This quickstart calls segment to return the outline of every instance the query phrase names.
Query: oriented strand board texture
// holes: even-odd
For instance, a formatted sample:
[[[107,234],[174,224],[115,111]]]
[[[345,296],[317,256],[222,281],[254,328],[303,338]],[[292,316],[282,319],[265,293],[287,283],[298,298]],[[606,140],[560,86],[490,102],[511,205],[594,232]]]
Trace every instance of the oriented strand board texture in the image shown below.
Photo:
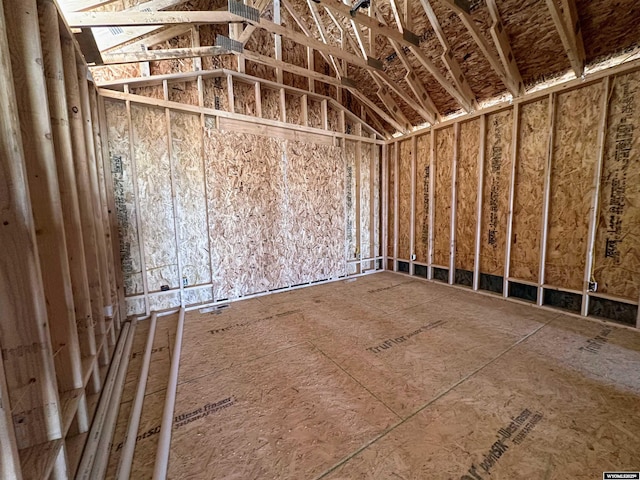
[[[450,238],[452,170],[455,135],[453,125],[436,131],[435,180],[434,205],[434,227],[433,264],[448,267],[450,258]]]
[[[360,250],[362,259],[369,258],[372,256],[372,250],[373,246],[371,242],[372,237],[371,233],[372,223],[371,221],[372,203],[371,181],[373,180],[372,164],[375,160],[372,155],[372,151],[373,145],[361,143],[360,146],[361,155],[359,160],[360,164],[360,225],[361,229],[360,234]],[[371,268],[371,262],[366,262],[363,266],[363,270]]]
[[[477,218],[478,164],[480,142],[480,120],[476,119],[471,121],[460,123],[460,130],[459,151],[457,165],[456,218],[456,246],[455,267],[460,270],[474,271],[475,245]]]
[[[278,140],[228,132],[223,133],[213,129],[213,118],[207,117],[205,132],[205,153],[211,250],[216,299],[236,297],[286,285],[284,241],[282,226],[284,212],[281,197],[284,192],[283,177],[282,146]]]
[[[381,212],[381,200],[382,196],[381,191],[381,146],[377,145],[370,145],[373,170],[371,174],[374,176],[373,207],[373,219],[374,225],[373,230],[374,238],[371,240],[374,248],[373,252],[373,256],[377,257],[382,255],[381,246],[381,228],[382,223]]]
[[[411,255],[410,242],[411,216],[411,198],[412,150],[412,140],[405,140],[398,143],[399,147],[399,174],[398,178],[399,184],[399,203],[398,216],[399,227],[398,236],[398,258],[405,260],[409,260]]]
[[[281,121],[281,112],[280,91],[262,87],[261,92],[261,96],[262,118]]]
[[[130,153],[129,126],[125,104],[120,102],[105,101],[105,106],[108,128],[108,145],[113,181],[113,186],[119,236],[121,261],[124,283],[125,295],[132,295],[144,293],[140,251],[137,224],[137,216],[134,191],[134,181]]]
[[[394,249],[395,231],[394,227],[395,223],[395,162],[395,149],[398,144],[392,144],[387,147],[388,180],[388,188],[387,229],[387,256],[394,257]]]
[[[480,261],[480,272],[485,274],[503,276],[505,255],[511,164],[512,151],[513,109],[504,111],[487,116],[485,157],[484,164],[484,173],[482,211],[482,223]]]
[[[547,240],[547,251],[544,283],[554,286],[582,290],[589,223],[589,213],[592,201],[595,163],[597,158],[597,141],[601,110],[602,84],[597,84],[565,93],[558,96],[551,174],[549,218]]]
[[[515,184],[514,185],[514,204],[510,266],[510,276],[522,280],[537,282],[539,273],[539,263],[544,181],[544,172],[547,161],[549,145],[549,100],[545,98],[538,101],[520,106],[520,122]]]
[[[640,72],[614,77],[609,108],[604,160],[601,181],[599,217],[595,248],[594,276],[597,281],[601,292],[626,298],[637,300],[640,294],[640,120]]]
[[[171,134],[173,163],[174,167],[177,208],[179,252],[182,269],[182,283],[185,287],[195,285],[207,284],[211,282],[211,270],[210,265],[204,168],[202,157],[202,130],[199,116],[191,114],[176,112],[171,112]]]
[[[256,103],[255,86],[235,80],[233,81],[234,96],[234,112],[242,114],[256,116]]]
[[[216,131],[213,127],[213,118],[206,117],[205,147],[209,224],[215,298],[232,298],[301,283],[344,275],[343,241],[344,237],[343,182],[344,170],[341,148],[298,143],[246,134]]]
[[[203,80],[204,107],[226,111],[230,111],[228,93],[226,79],[222,77],[216,77],[212,78],[207,78]]]
[[[344,275],[344,255],[342,245],[342,240],[344,233],[344,211],[343,207],[344,189],[343,177],[344,169],[342,149],[338,147],[291,141],[285,141],[286,156],[284,185],[286,189],[284,201],[285,216],[285,259],[287,263],[288,281],[289,285],[293,285],[332,278]]]
[[[174,219],[171,182],[171,172],[168,150],[167,128],[164,110],[134,105],[131,108],[131,118],[133,129],[134,154],[137,172],[138,192],[148,287],[150,292],[161,290],[161,285],[167,285],[171,288],[179,288],[177,256],[174,227]]]
[[[357,258],[359,244],[356,220],[356,197],[357,193],[356,186],[357,182],[356,175],[356,142],[352,141],[345,141],[345,188],[346,196],[345,200],[346,218],[346,235],[345,254],[347,260],[353,260]]]
[[[429,217],[430,187],[430,172],[431,138],[430,134],[423,134],[417,138],[416,169],[415,238],[415,246],[416,262],[428,263],[429,235]]]

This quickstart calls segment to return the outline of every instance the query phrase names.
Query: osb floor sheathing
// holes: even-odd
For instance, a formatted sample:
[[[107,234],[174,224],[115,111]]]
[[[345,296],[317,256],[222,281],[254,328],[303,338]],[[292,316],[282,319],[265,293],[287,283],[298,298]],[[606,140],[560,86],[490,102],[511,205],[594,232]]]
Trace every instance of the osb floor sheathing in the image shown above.
[[[237,302],[218,313],[188,313],[186,317],[168,479],[482,479],[601,479],[603,471],[640,471],[640,332],[509,302],[388,272]],[[159,318],[151,367],[131,478],[151,479],[177,316]],[[139,323],[111,455],[109,477],[115,473],[150,322]]]

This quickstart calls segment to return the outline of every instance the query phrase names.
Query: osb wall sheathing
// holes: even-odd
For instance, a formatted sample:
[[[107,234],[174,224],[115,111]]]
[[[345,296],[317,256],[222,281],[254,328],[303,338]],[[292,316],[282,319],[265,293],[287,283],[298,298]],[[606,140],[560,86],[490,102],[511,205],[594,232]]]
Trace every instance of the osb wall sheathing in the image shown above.
[[[460,128],[457,167],[457,180],[456,201],[455,268],[473,272],[474,266],[477,208],[478,160],[480,152],[480,118],[470,121],[461,123]]]
[[[164,93],[162,85],[152,85],[154,86],[136,87],[130,87],[130,93],[147,97],[152,98],[160,99],[164,99]]]
[[[306,126],[304,120],[302,113],[302,96],[296,95],[286,94],[287,122],[298,125],[302,125]]]
[[[194,81],[190,82],[186,82],[170,83],[168,86],[168,100],[189,105],[199,105],[199,96],[197,82]]]
[[[189,58],[184,59],[175,59],[149,62],[150,75],[159,75],[186,72],[194,70],[193,59]],[[188,31],[186,34],[180,35],[162,43],[148,47],[151,50],[156,50],[180,48],[189,48],[193,46],[192,33]]]
[[[417,262],[428,263],[429,233],[429,213],[430,191],[431,135],[425,134],[417,137],[416,166],[416,178],[415,183],[416,187],[415,202],[415,237],[414,241],[416,258]]]
[[[582,290],[589,223],[589,214],[593,193],[594,173],[597,151],[598,127],[601,115],[601,105],[602,85],[599,83],[558,95],[551,173],[549,216],[547,240],[547,252],[545,268],[545,284],[578,290]]]
[[[204,106],[207,108],[212,108],[225,111],[230,111],[226,77],[215,77],[213,78],[209,78],[203,79]]]
[[[343,179],[342,155],[339,148],[318,145],[306,146],[296,143],[286,145],[282,140],[215,130],[213,119],[206,118],[205,148],[209,219],[215,299],[230,298],[344,274],[344,253],[342,247],[344,216],[342,205]],[[324,162],[317,162],[317,156],[323,158]]]
[[[388,200],[387,217],[387,244],[386,248],[388,257],[394,257],[395,229],[395,209],[396,205],[395,198],[395,166],[396,162],[395,158],[395,150],[399,144],[395,143],[389,145],[387,149],[387,159],[388,185],[387,196]]]
[[[345,255],[347,260],[352,260],[357,259],[359,246],[358,234],[356,222],[356,200],[357,190],[356,186],[357,182],[356,173],[356,142],[352,141],[345,141],[344,155],[345,157],[345,190],[346,194],[345,201],[346,223]],[[356,272],[356,265],[350,265],[348,272],[351,274]]]
[[[448,268],[450,257],[451,194],[452,182],[452,170],[455,135],[453,125],[436,131],[435,173],[434,214],[433,264]]]
[[[511,168],[513,119],[513,109],[489,115],[486,119],[486,135],[484,169],[484,177],[482,197],[482,218],[480,258],[480,272],[484,274],[503,276],[505,256],[507,221],[509,205],[509,188]]]
[[[129,124],[127,118],[125,103],[105,101],[105,106],[108,128],[108,144],[112,176],[119,237],[121,262],[123,274],[125,295],[129,296],[144,293],[141,258],[137,224],[137,215],[134,190],[134,181],[132,163],[130,156]]]
[[[312,99],[308,99],[308,122],[310,127],[319,128],[323,128],[322,122],[321,107],[321,102]]]
[[[181,262],[182,278],[182,286],[187,287],[212,283],[209,253],[210,249],[208,231],[204,168],[202,153],[203,140],[199,116],[171,111],[171,133],[172,157],[174,166],[178,229],[178,250]],[[211,290],[200,289],[184,292],[187,297],[186,304],[194,304],[212,300]]]
[[[371,183],[374,173],[371,165],[375,165],[375,159],[371,151],[376,145],[360,143],[359,147],[361,152],[360,156],[357,160],[360,164],[359,168],[360,174],[360,239],[360,253],[362,259],[373,257],[373,246],[371,240],[371,230],[372,224],[371,220],[372,206],[372,200]],[[371,269],[371,262],[365,262],[362,270]]]
[[[399,184],[398,211],[398,222],[399,226],[398,233],[398,258],[405,260],[409,260],[412,252],[410,250],[411,212],[411,189],[412,157],[413,153],[412,144],[412,140],[406,140],[398,143],[399,149],[399,175],[398,180]]]
[[[370,145],[371,156],[372,160],[372,174],[374,177],[373,210],[373,218],[374,226],[373,231],[374,237],[372,241],[373,245],[373,249],[372,256],[377,257],[382,255],[381,246],[381,232],[382,228],[381,207],[381,176],[382,172],[381,155],[381,146],[377,145]],[[363,144],[363,147],[367,147],[368,144]]]
[[[256,116],[256,103],[255,86],[242,82],[234,81],[233,85],[234,97],[234,112],[242,114]]]
[[[517,279],[534,282],[538,282],[539,270],[540,242],[544,185],[544,174],[549,148],[549,100],[545,98],[532,103],[520,106],[520,123],[515,182],[510,265],[510,276]]]
[[[640,196],[640,116],[640,71],[612,78],[612,89],[609,102],[608,125],[599,198],[600,204],[594,253],[594,266],[593,277],[598,283],[598,291],[630,299],[637,300],[640,294]]]
[[[281,120],[281,112],[280,91],[267,88],[261,88],[261,95],[262,117],[267,119],[276,120]]]
[[[147,278],[149,292],[160,291],[162,285],[167,285],[171,288],[179,288],[176,246],[174,232],[174,219],[169,157],[165,116],[165,110],[132,105],[131,110],[131,120],[133,131],[133,149],[136,166],[138,195]]]

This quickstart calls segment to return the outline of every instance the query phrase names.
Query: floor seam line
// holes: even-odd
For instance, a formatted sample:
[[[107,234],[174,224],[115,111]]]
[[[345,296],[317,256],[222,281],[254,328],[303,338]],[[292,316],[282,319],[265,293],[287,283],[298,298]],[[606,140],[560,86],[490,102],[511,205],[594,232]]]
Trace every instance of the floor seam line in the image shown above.
[[[390,433],[394,430],[414,417],[428,407],[474,376],[482,370],[531,337],[536,334],[554,320],[553,318],[548,321],[510,346],[498,355],[481,366],[432,399],[402,420],[396,424],[388,428],[366,443],[354,452],[315,478],[315,480],[321,480],[348,462],[353,458]]]
[[[364,389],[374,398],[387,408],[390,411],[399,419],[402,419],[402,416],[400,415],[377,396],[358,380],[354,377],[332,358],[316,345],[309,340],[309,344],[311,345],[321,353],[354,381]]]

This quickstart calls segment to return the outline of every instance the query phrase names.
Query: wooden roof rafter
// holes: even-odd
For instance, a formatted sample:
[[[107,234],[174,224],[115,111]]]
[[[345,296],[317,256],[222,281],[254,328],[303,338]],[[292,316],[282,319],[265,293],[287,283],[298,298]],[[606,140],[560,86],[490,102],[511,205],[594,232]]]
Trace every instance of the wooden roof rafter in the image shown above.
[[[381,35],[394,40],[399,44],[408,47],[412,53],[427,71],[433,75],[436,80],[465,110],[469,111],[473,105],[471,99],[456,88],[456,86],[447,79],[419,47],[416,36],[407,31],[401,33],[397,30],[382,24],[376,19],[364,14],[357,12],[352,16],[350,12],[350,8],[344,4],[328,0],[320,0],[323,5],[346,18],[352,18],[359,24],[369,28],[374,31],[376,35]]]
[[[394,39],[387,39],[393,48],[400,61],[407,72],[404,78],[418,100],[424,108],[432,113],[432,117],[429,121],[430,125],[440,121],[440,113],[423,85],[418,79],[416,74],[401,46]],[[383,24],[385,24],[385,22],[381,15],[373,5],[371,9],[376,18]]]
[[[546,0],[547,5],[575,75],[579,78],[583,75],[586,64],[586,56],[579,18],[576,5],[574,0],[560,0],[561,8],[557,5],[555,0]]]
[[[477,102],[476,97],[453,54],[453,52],[436,16],[430,3],[430,0],[419,0],[426,14],[430,24],[440,43],[443,48],[443,53],[440,57],[450,74],[456,87],[469,99],[472,106],[477,109]]]
[[[457,0],[439,0],[451,10],[456,13],[493,69],[509,92],[515,97],[520,95],[523,91],[524,87],[520,78],[520,83],[518,83],[518,78],[513,78],[511,69],[505,69],[500,58],[493,52],[489,43],[476,24],[473,20],[468,10],[464,8],[464,3]],[[500,46],[496,48],[500,51]]]
[[[414,99],[410,98],[406,93],[399,89],[389,77],[376,71],[366,70],[370,77],[378,87],[376,94],[385,107],[398,121],[405,125],[404,131],[406,131],[411,123],[402,112],[396,101],[388,93],[384,85],[386,85],[390,88],[427,121],[431,123],[434,116],[423,107],[418,110],[413,103]],[[339,30],[340,30],[356,52],[360,51],[365,60],[369,58],[364,47],[360,48],[358,44],[362,45],[363,41],[356,41],[351,34],[341,22],[327,9],[329,16]],[[351,28],[357,38],[359,33],[355,23],[351,22]]]

